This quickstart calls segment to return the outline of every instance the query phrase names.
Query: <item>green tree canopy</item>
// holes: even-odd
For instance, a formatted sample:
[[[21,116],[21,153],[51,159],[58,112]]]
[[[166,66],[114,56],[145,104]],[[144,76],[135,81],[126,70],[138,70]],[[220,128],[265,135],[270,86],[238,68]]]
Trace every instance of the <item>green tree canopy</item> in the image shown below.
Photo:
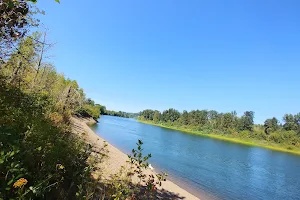
[[[274,117],[273,118],[265,120],[264,125],[265,129],[265,133],[267,134],[271,134],[270,133],[275,131],[279,129],[279,123],[278,125],[279,121]]]

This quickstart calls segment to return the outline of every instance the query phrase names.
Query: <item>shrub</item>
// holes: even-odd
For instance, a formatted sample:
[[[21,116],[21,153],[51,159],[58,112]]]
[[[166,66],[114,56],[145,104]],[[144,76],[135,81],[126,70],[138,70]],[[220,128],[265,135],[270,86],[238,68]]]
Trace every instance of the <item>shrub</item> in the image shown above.
[[[245,131],[240,131],[239,133],[239,137],[244,138],[249,138],[250,136],[250,131],[244,130]]]
[[[295,131],[283,131],[282,134],[283,139],[285,140],[287,144],[294,145],[295,145],[300,141],[299,136],[298,138]]]
[[[253,138],[267,140],[267,136],[265,132],[260,130],[255,130],[254,132],[253,130],[252,136]]]
[[[93,181],[90,177],[91,166],[88,165],[87,160],[91,155],[91,147],[82,141],[74,135],[59,127],[55,126],[51,120],[44,115],[49,109],[49,102],[47,98],[42,98],[38,95],[29,95],[14,87],[10,87],[0,83],[0,108],[1,112],[0,119],[0,176],[4,178],[0,178],[0,199],[42,199],[46,198],[57,199],[67,198],[74,199],[76,194],[85,194],[88,190],[88,184],[83,185],[80,191],[78,187],[83,183]],[[55,112],[52,116],[56,116]]]
[[[269,135],[269,140],[274,142],[277,143],[282,143],[283,139],[281,135],[282,134],[280,134],[276,132],[272,133]]]
[[[83,117],[91,117],[96,120],[99,118],[100,114],[100,105],[96,105],[86,104],[84,105],[76,111],[76,113]]]
[[[108,198],[119,199],[138,199],[136,200],[143,199],[157,199],[157,190],[160,185],[161,187],[162,181],[166,181],[165,177],[168,175],[166,173],[151,175],[147,175],[146,171],[149,165],[148,160],[152,156],[149,154],[143,157],[143,147],[142,149],[143,142],[140,140],[138,140],[137,145],[137,149],[133,149],[131,155],[128,155],[130,168],[122,167],[119,173],[113,176],[113,179],[109,183],[109,192]],[[137,177],[137,183],[131,181]]]

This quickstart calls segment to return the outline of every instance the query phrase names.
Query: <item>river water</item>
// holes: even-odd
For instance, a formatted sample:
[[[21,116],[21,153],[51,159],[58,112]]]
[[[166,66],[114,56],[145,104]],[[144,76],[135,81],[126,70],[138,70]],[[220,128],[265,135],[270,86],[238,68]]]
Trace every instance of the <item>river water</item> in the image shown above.
[[[133,119],[129,119],[109,116],[102,116],[97,124],[92,127],[95,132],[107,141],[125,153],[130,153],[132,149],[136,147],[137,140],[140,139],[144,142],[144,147],[145,153],[151,153],[153,157],[149,161],[156,170],[161,170],[167,172],[170,176],[171,180],[180,186],[203,199],[227,199],[238,200],[242,199],[257,200],[292,200],[300,199],[300,156],[279,152],[269,150],[257,147],[251,147],[227,142],[208,138],[154,126],[140,123]]]

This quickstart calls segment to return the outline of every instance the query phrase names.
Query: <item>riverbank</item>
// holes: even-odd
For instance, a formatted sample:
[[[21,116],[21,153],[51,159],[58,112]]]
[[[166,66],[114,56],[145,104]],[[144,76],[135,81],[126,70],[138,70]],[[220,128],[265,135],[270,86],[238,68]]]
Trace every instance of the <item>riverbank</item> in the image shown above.
[[[108,143],[107,144],[107,148],[109,152],[108,154],[108,158],[104,164],[104,166],[101,166],[102,170],[102,174],[112,175],[118,173],[121,167],[122,166],[126,165],[126,161],[128,160],[128,156],[115,147]],[[86,141],[90,143],[94,148],[102,148],[105,140],[97,135],[95,132],[93,132],[87,124],[97,123],[91,119],[85,118],[81,118],[73,117],[72,120],[74,132],[80,134],[84,133]],[[200,194],[194,194],[199,197],[197,197],[172,182],[167,180],[168,181],[163,182],[161,188],[158,188],[162,191],[164,191],[174,198],[171,199],[176,199],[195,200],[200,199]],[[150,170],[147,170],[146,174],[154,174],[154,172]]]
[[[276,151],[284,152],[293,154],[298,155],[300,155],[300,149],[289,149],[272,144],[258,143],[262,141],[252,140],[251,139],[247,140],[239,138],[235,138],[222,135],[212,134],[214,133],[209,134],[205,134],[205,133],[199,131],[195,131],[182,128],[168,126],[161,124],[157,124],[150,121],[140,120],[136,120],[141,123],[142,123],[156,126],[173,130],[175,130],[191,134],[199,135],[200,136],[207,137],[211,138],[225,141],[240,144],[250,146],[254,146],[268,149]]]

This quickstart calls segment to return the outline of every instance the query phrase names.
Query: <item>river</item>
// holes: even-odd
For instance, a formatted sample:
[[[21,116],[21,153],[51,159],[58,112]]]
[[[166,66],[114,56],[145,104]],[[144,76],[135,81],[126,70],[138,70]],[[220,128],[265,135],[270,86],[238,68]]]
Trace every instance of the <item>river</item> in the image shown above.
[[[144,142],[144,147],[145,153],[151,153],[152,157],[149,161],[156,170],[161,170],[167,172],[170,176],[171,180],[180,186],[203,199],[227,199],[238,200],[242,199],[255,200],[293,200],[300,199],[300,156],[268,150],[263,148],[246,146],[194,135],[141,123],[133,119],[129,119],[109,116],[102,116],[97,124],[92,127],[95,132],[107,141],[125,153],[130,153],[132,149],[136,147],[135,143],[140,139]]]

